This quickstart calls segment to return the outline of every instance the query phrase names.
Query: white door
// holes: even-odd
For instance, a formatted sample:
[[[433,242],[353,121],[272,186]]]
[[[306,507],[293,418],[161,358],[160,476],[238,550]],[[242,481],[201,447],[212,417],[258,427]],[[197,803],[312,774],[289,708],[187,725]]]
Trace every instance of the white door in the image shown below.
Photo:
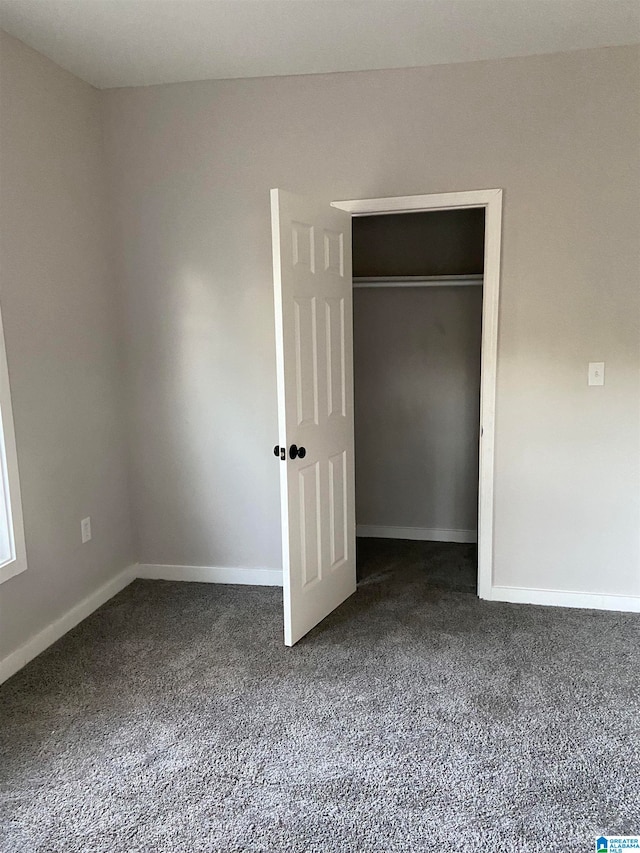
[[[356,590],[354,461],[351,227],[350,215],[319,202],[274,189],[271,197],[276,330],[279,436],[282,528],[285,644],[293,645]]]

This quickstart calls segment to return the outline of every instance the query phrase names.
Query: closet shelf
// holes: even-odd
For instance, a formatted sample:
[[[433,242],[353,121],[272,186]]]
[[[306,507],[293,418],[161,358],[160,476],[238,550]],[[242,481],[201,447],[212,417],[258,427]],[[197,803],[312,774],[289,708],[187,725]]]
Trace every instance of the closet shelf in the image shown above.
[[[483,282],[483,274],[472,274],[470,275],[424,276],[385,276],[363,277],[353,277],[353,288],[398,287],[431,287],[454,286],[481,286]]]

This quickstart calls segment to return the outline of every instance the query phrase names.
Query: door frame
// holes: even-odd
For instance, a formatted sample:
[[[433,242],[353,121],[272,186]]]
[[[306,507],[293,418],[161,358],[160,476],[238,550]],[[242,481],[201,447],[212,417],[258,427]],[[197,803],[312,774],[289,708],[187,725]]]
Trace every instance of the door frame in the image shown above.
[[[484,263],[482,314],[479,451],[478,500],[478,597],[490,600],[493,583],[494,472],[495,426],[501,248],[502,188],[394,197],[344,200],[331,202],[332,206],[348,212],[355,216],[476,208],[484,208],[485,214]]]

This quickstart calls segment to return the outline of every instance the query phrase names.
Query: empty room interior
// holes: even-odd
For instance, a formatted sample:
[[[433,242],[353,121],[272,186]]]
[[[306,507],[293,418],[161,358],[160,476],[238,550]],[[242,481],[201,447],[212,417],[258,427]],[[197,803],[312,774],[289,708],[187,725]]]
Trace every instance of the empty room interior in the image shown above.
[[[0,0],[0,850],[4,853],[351,851],[605,851],[640,848],[640,6],[635,0]]]

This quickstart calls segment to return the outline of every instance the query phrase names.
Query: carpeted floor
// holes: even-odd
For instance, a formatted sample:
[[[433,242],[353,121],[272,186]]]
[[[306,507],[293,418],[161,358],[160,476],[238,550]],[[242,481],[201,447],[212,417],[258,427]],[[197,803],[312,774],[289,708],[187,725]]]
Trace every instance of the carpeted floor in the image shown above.
[[[473,544],[443,543],[438,542],[372,538],[357,538],[357,574],[359,582],[371,575],[399,572],[404,575],[417,572],[431,588],[436,589],[476,593],[477,589],[477,546]]]
[[[640,833],[640,616],[487,603],[468,593],[436,588],[420,560],[397,562],[374,555],[365,568],[358,593],[293,649],[282,646],[281,590],[144,581],[134,583],[0,689],[2,853],[132,853],[136,851],[312,851],[318,853],[435,851],[521,853],[592,851],[596,833]]]

